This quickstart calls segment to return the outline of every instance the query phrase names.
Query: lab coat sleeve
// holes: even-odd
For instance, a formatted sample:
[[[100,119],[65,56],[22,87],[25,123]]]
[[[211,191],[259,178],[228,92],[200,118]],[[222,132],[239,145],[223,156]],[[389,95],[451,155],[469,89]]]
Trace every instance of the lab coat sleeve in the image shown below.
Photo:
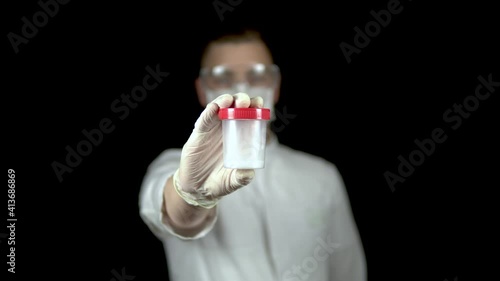
[[[218,214],[218,207],[214,216],[208,218],[203,230],[193,237],[188,237],[177,234],[169,224],[162,213],[163,195],[165,184],[169,177],[173,175],[176,170],[179,166],[181,153],[181,149],[167,149],[160,154],[149,166],[143,179],[139,195],[139,206],[140,216],[144,222],[156,237],[162,241],[172,235],[183,240],[190,240],[202,238],[213,228],[217,220]]]
[[[327,238],[326,242],[336,246],[331,258],[329,260],[330,264],[330,272],[331,280],[354,281],[367,281],[367,270],[365,254],[360,235],[355,219],[352,212],[350,201],[341,176],[336,167],[333,167],[332,175],[334,175],[332,179],[334,185],[338,187],[335,198],[336,203],[332,218],[333,222],[331,233]]]

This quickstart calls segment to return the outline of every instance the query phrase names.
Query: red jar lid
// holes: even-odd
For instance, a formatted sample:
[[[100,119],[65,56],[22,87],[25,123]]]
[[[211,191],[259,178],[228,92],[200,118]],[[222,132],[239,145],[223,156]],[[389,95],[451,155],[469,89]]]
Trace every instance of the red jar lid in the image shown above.
[[[228,119],[251,119],[270,120],[270,108],[220,108],[218,114],[218,115],[221,120]]]

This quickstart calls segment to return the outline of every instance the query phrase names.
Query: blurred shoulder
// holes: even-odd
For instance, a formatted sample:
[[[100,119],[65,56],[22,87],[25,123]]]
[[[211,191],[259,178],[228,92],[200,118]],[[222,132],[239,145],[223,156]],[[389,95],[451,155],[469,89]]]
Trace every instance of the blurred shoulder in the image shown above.
[[[278,144],[277,148],[275,160],[277,165],[281,165],[288,168],[289,170],[294,171],[298,173],[312,175],[319,177],[340,177],[340,174],[335,164],[322,157],[301,150],[295,149],[289,146],[282,144]]]

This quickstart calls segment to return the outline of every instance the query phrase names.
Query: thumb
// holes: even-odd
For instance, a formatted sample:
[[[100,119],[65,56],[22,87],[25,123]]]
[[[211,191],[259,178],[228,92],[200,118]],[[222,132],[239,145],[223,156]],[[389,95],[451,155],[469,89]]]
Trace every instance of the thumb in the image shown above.
[[[226,170],[230,172],[228,176],[224,181],[222,188],[213,191],[213,196],[217,197],[221,197],[229,194],[247,185],[251,182],[255,175],[255,171],[252,169],[234,169],[230,170]]]
[[[231,176],[230,181],[230,186],[235,188],[235,190],[239,188],[247,185],[251,182],[255,175],[255,171],[252,169],[235,169]]]

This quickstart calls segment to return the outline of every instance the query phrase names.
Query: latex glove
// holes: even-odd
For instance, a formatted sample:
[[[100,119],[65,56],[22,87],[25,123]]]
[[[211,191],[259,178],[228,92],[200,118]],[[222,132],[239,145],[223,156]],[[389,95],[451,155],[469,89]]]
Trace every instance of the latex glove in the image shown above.
[[[242,93],[238,93],[233,95],[225,94],[219,96],[208,104],[195,123],[194,128],[189,138],[182,148],[180,166],[174,175],[174,186],[179,195],[189,204],[196,206],[201,206],[207,208],[213,208],[221,197],[229,194],[250,183],[253,178],[255,173],[253,169],[228,169],[223,166],[222,123],[218,116],[218,112],[220,108],[232,107],[242,108],[249,107],[256,107],[261,108],[263,105],[263,100],[260,96],[251,98],[246,94]]]

